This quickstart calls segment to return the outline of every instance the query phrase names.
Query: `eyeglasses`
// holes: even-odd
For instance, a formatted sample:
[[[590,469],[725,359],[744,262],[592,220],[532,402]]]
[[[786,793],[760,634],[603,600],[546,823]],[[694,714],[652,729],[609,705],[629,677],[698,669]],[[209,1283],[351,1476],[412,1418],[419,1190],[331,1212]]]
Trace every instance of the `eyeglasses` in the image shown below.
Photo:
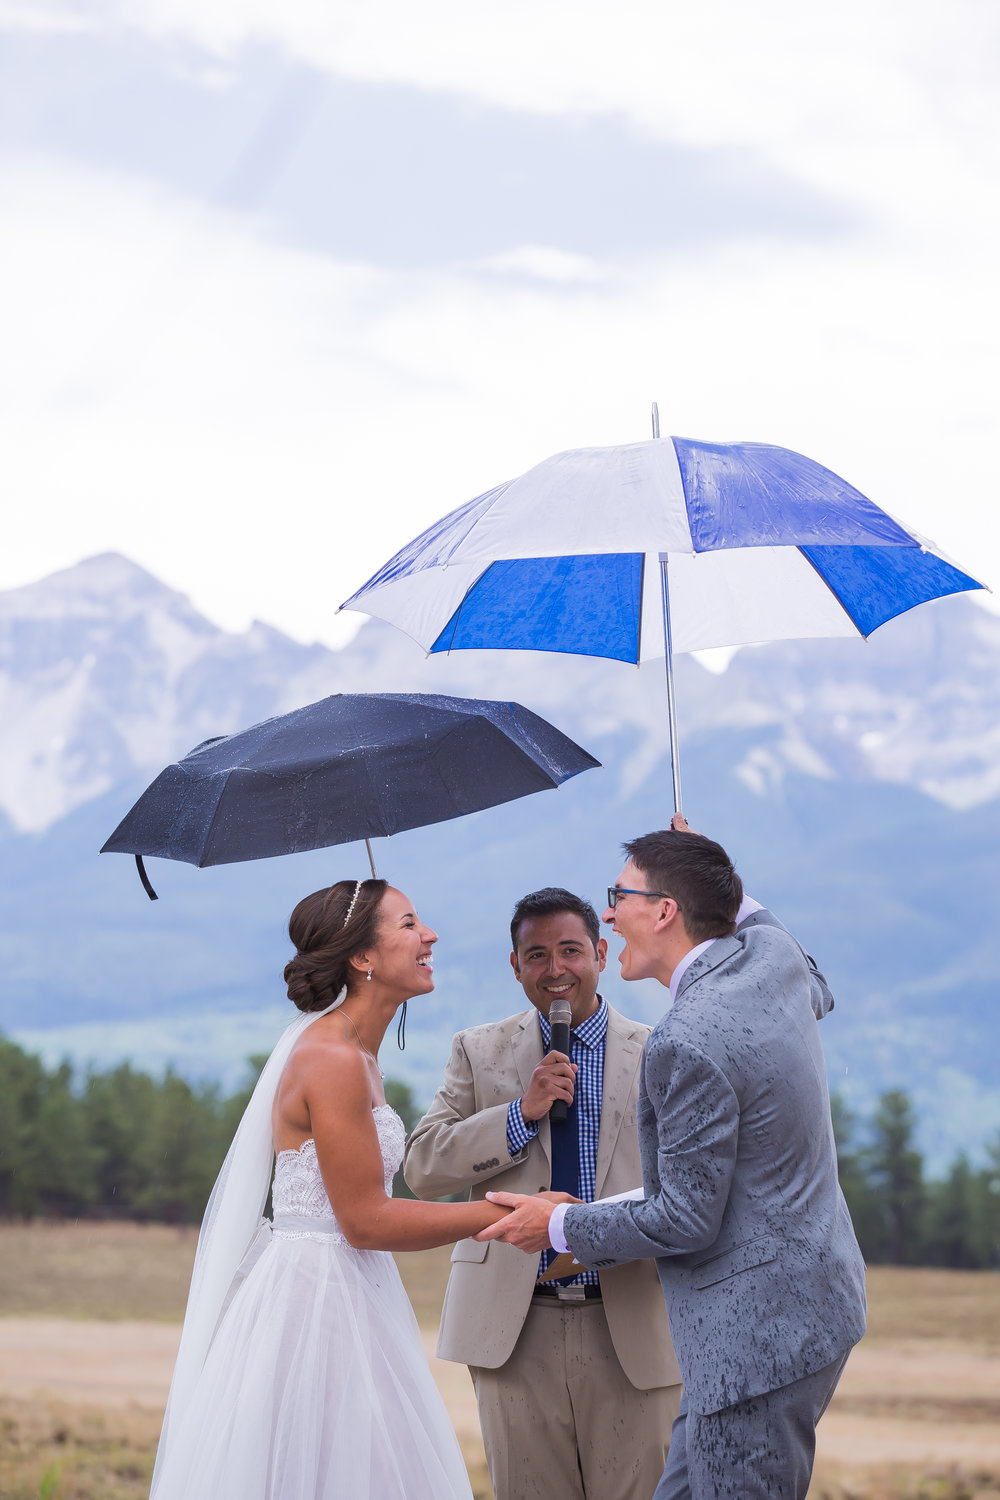
[[[633,894],[649,897],[658,897],[675,900],[674,896],[661,891],[636,890],[613,886],[607,889],[607,904],[610,909],[615,909],[621,897]],[[683,910],[677,902],[678,911]]]

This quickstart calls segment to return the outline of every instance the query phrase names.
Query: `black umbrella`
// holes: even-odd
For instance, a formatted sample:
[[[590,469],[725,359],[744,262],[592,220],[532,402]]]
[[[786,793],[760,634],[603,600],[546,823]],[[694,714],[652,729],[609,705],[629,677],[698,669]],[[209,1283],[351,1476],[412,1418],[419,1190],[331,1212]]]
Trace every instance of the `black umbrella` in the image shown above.
[[[160,856],[202,866],[247,861],[371,838],[454,818],[555,786],[600,763],[545,720],[516,703],[423,694],[338,694],[232,735],[208,740],[157,775],[100,851],[133,853],[149,898],[156,899],[142,866],[142,855]]]

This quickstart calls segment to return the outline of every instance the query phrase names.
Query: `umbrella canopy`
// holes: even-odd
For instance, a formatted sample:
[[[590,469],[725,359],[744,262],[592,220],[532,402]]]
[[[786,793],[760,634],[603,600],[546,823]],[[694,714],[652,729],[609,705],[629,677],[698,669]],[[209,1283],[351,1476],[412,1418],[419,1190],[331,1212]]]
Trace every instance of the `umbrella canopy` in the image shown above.
[[[158,775],[100,850],[164,857],[203,866],[245,861],[365,839],[454,818],[552,787],[600,763],[544,719],[515,703],[421,694],[338,694],[232,735],[206,741]]]
[[[758,443],[713,443],[659,437],[635,444],[562,452],[450,513],[400,551],[341,607],[375,615],[401,628],[430,653],[487,647],[567,652],[635,662],[666,654],[660,565],[669,559],[669,615],[673,650],[686,651],[797,637],[867,636],[883,622],[929,599],[983,586],[834,473],[792,450]]]
[[[864,636],[903,611],[938,597],[984,586],[834,473],[794,451],[759,443],[709,443],[675,437],[662,439],[653,405],[653,440],[615,447],[572,450],[555,456],[454,511],[412,541],[341,607],[376,615],[404,630],[431,654],[474,648],[537,650],[599,656],[633,663],[664,657],[675,811],[682,811],[672,653],[798,637]]]

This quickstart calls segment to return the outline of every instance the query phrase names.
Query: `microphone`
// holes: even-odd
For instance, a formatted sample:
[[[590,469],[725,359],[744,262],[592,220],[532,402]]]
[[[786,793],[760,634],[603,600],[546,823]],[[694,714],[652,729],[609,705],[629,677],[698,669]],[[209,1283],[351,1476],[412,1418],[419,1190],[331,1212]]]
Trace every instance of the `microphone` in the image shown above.
[[[550,1051],[557,1051],[570,1056],[570,1033],[572,1017],[572,1010],[570,1002],[562,996],[551,1001],[548,1017],[551,1030],[551,1040]],[[550,1107],[549,1116],[550,1122],[562,1122],[566,1120],[568,1107],[565,1100],[555,1099]]]

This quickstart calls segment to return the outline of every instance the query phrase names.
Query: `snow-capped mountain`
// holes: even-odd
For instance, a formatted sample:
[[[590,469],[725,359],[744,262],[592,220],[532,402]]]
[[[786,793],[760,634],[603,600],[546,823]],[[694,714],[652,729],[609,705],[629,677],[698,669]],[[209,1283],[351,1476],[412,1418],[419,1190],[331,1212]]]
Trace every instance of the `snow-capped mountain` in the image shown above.
[[[173,1059],[189,1073],[234,1078],[245,1055],[269,1045],[281,1023],[287,911],[303,892],[364,867],[356,847],[200,872],[158,861],[153,877],[163,899],[150,907],[129,861],[96,852],[144,785],[167,763],[200,742],[337,691],[429,691],[516,699],[547,717],[602,759],[605,769],[577,778],[558,791],[384,842],[380,859],[441,932],[435,994],[423,1002],[406,1056],[389,1064],[429,1098],[456,1026],[510,1011],[520,1001],[506,962],[505,919],[523,890],[556,882],[594,899],[617,873],[619,841],[665,821],[671,809],[662,669],[547,655],[472,653],[430,659],[393,628],[370,621],[343,650],[300,644],[263,624],[233,635],[211,624],[183,597],[122,557],[107,554],[0,597],[0,1028],[51,1057],[133,1058],[147,1067]],[[832,1079],[863,1109],[883,1086],[913,1089],[938,1160],[1000,1128],[1000,1091],[993,1063],[1000,1035],[994,905],[1000,869],[1000,619],[961,597],[919,608],[863,641],[806,641],[742,649],[721,672],[688,657],[676,663],[686,809],[692,822],[728,844],[754,893],[769,902],[822,962],[840,1002],[823,1030]],[[657,989],[620,985],[611,962],[607,994],[623,1010],[653,1020],[662,1002]]]
[[[394,629],[371,621],[344,650],[301,645],[258,621],[244,634],[227,634],[196,612],[187,600],[123,557],[106,553],[24,588],[0,593],[0,807],[17,831],[42,831],[76,808],[161,766],[211,735],[226,733],[336,691],[415,690],[518,697],[583,740],[614,735],[628,741],[613,771],[625,791],[639,788],[665,755],[662,671],[570,657],[468,652],[431,660]],[[721,730],[747,734],[752,741],[735,771],[755,794],[770,796],[788,772],[834,781],[879,780],[916,788],[956,809],[974,807],[1000,795],[1000,618],[963,599],[947,599],[888,624],[870,642],[836,641],[785,643],[742,650],[721,674],[683,657],[678,662],[681,739]]]
[[[19,831],[41,831],[76,808],[185,752],[198,740],[296,705],[322,694],[330,674],[329,653],[320,647],[303,647],[258,622],[243,635],[228,635],[195,611],[187,600],[123,557],[105,553],[32,585],[0,594],[0,807]]]

